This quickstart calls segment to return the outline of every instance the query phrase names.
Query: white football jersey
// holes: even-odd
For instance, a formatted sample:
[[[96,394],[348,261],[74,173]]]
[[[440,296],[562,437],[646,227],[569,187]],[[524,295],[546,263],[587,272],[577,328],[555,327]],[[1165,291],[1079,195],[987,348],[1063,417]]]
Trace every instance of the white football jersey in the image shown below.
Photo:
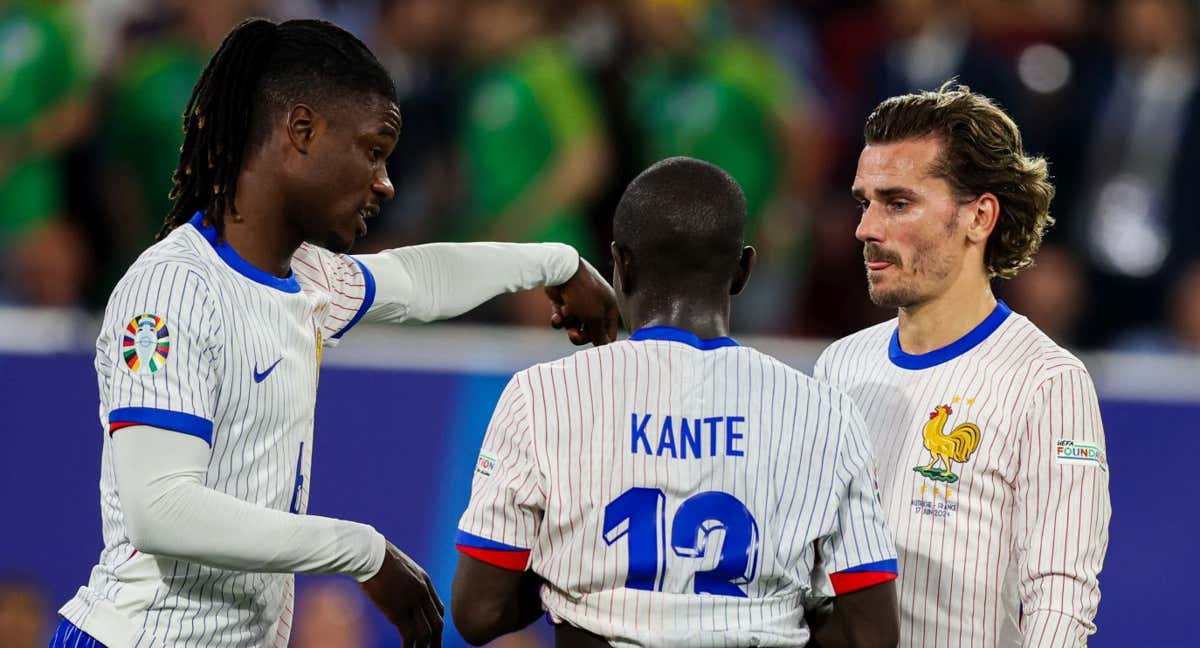
[[[901,610],[901,645],[911,647],[1028,647],[1063,648],[1087,645],[1099,599],[1098,577],[1106,550],[1111,509],[1104,433],[1092,380],[1080,361],[1049,339],[1030,322],[1001,303],[984,322],[952,345],[920,356],[903,352],[894,319],[835,342],[818,360],[815,375],[848,393],[860,407],[872,436],[883,508],[899,553],[898,593]]]
[[[231,571],[139,553],[129,542],[115,480],[109,435],[125,426],[148,425],[199,437],[213,449],[204,485],[259,506],[296,513],[307,511],[315,402],[322,344],[331,344],[370,309],[375,289],[371,273],[353,258],[304,245],[294,255],[292,276],[284,280],[252,267],[197,217],[142,254],[112,292],[97,341],[95,360],[100,394],[99,418],[105,431],[100,484],[104,548],[87,584],[60,611],[67,620],[108,646],[287,646],[292,621],[293,575]]]
[[[801,646],[809,639],[802,606],[807,595],[845,593],[895,578],[895,553],[880,513],[871,470],[872,458],[861,415],[847,396],[729,338],[702,340],[680,329],[656,327],[639,330],[629,339],[521,371],[511,380],[494,412],[476,467],[470,503],[462,517],[456,544],[464,554],[512,570],[532,569],[547,581],[540,594],[553,619],[591,631],[620,646]]]

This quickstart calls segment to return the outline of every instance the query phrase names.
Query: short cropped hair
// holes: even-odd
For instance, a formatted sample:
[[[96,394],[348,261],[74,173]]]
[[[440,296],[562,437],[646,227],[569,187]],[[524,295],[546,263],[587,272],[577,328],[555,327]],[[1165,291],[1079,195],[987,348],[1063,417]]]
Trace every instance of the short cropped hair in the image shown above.
[[[676,277],[691,277],[697,280],[723,280],[732,276],[737,267],[743,245],[747,210],[745,196],[740,186],[727,172],[708,162],[686,157],[673,157],[655,163],[631,182],[621,198],[614,217],[613,236],[617,245],[631,251],[638,270],[654,274],[661,282]]]

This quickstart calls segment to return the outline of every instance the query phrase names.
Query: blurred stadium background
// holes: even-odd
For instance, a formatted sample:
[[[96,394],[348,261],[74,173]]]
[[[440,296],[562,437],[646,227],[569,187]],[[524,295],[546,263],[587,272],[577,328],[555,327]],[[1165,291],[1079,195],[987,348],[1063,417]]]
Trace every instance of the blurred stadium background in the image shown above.
[[[359,251],[436,240],[556,240],[574,244],[599,266],[607,265],[608,220],[623,185],[652,160],[681,153],[724,166],[743,184],[751,210],[751,238],[763,255],[748,294],[737,302],[734,330],[807,371],[824,342],[890,316],[867,301],[850,186],[866,114],[880,98],[957,79],[1003,104],[1022,126],[1028,148],[1049,157],[1058,188],[1054,226],[1033,270],[997,288],[1006,300],[1058,341],[1082,353],[1100,389],[1113,471],[1114,517],[1095,646],[1194,646],[1198,480],[1189,474],[1200,451],[1200,218],[1193,212],[1192,185],[1200,170],[1200,0],[274,0],[0,0],[0,397],[9,430],[0,458],[0,493],[11,508],[0,534],[0,648],[42,646],[55,609],[82,582],[99,549],[97,400],[90,353],[97,314],[112,285],[159,229],[182,136],[179,116],[203,65],[229,28],[248,15],[328,18],[358,34],[394,74],[405,128],[390,165],[397,192]],[[374,523],[427,566],[447,598],[454,524],[465,502],[477,443],[508,372],[572,351],[558,336],[515,326],[545,325],[544,298],[533,293],[497,301],[468,316],[469,324],[362,333],[328,356],[320,401],[312,510]],[[302,579],[293,646],[399,646],[397,639],[357,594],[334,579]],[[508,645],[542,645],[546,634],[535,632]]]

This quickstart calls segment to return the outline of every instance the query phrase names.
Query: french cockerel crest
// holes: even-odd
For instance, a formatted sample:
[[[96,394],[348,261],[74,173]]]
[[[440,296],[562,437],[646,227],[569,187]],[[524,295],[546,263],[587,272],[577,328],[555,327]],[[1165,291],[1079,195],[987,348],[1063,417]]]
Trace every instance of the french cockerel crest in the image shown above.
[[[924,447],[930,452],[931,462],[927,465],[913,467],[914,471],[936,481],[951,483],[958,481],[959,477],[953,471],[953,463],[966,463],[978,448],[981,432],[977,425],[967,422],[959,424],[948,432],[945,431],[949,415],[954,412],[949,405],[938,405],[930,414],[928,422],[924,425],[923,432]]]

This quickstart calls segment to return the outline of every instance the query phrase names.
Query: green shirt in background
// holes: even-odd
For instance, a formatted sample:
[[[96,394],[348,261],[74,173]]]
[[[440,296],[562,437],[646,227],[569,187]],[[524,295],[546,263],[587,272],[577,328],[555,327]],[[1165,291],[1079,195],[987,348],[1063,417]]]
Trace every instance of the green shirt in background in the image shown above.
[[[0,9],[0,140],[9,140],[28,135],[35,121],[47,111],[83,88],[86,80],[77,46],[82,36],[67,12],[68,7],[29,1],[12,3]],[[15,238],[29,229],[54,217],[63,208],[65,188],[57,158],[50,156],[34,156],[12,161],[7,170],[0,173],[0,240]]]
[[[785,158],[779,120],[792,106],[794,93],[786,72],[775,63],[769,54],[748,41],[728,40],[703,48],[694,58],[643,61],[633,69],[630,113],[639,136],[643,166],[664,158],[681,155],[703,159],[724,169],[739,182],[746,196],[748,212],[747,239],[752,240],[764,209],[777,194],[782,177]]]
[[[207,53],[186,43],[165,41],[147,45],[136,52],[121,71],[115,85],[106,127],[105,140],[106,155],[114,162],[131,173],[139,191],[141,201],[147,210],[144,237],[147,244],[153,240],[172,204],[168,196],[172,186],[172,174],[179,161],[179,149],[183,142],[182,115],[195,83],[206,65]]]
[[[469,194],[469,213],[459,235],[470,240],[483,233],[495,218],[517,201],[553,163],[559,153],[573,143],[596,136],[601,129],[599,111],[581,70],[573,63],[567,50],[555,42],[543,41],[525,48],[507,59],[494,62],[477,74],[468,85],[462,134]],[[592,233],[581,203],[554,213],[543,228],[526,233],[524,239],[531,242],[548,241],[567,243],[585,251],[592,249]]]

